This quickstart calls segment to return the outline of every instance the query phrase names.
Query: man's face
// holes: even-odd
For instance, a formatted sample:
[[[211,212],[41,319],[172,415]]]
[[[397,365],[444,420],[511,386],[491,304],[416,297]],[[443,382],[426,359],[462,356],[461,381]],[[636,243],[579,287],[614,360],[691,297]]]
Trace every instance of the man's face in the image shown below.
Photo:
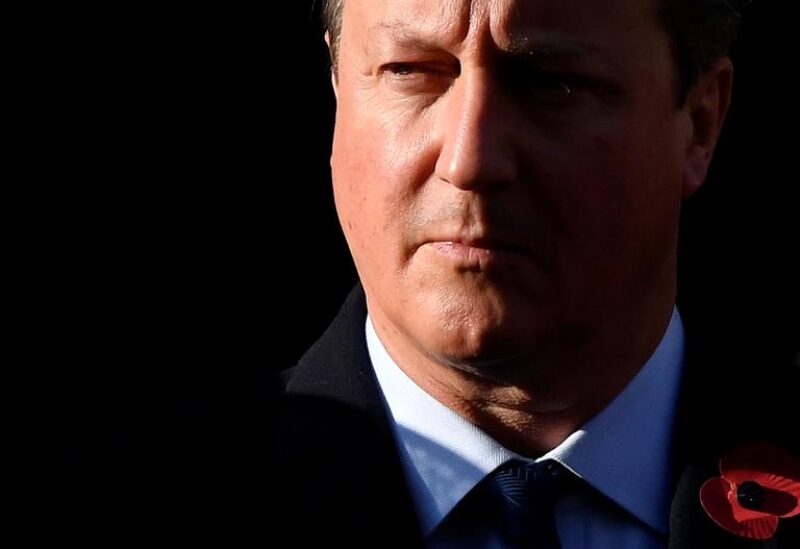
[[[648,294],[667,287],[673,275],[677,227],[690,130],[688,114],[676,104],[676,72],[666,33],[658,24],[655,2],[626,0],[346,0],[336,81],[337,113],[331,165],[338,214],[367,295],[371,316],[426,356],[442,362],[472,364],[535,353],[562,338],[585,337]]]

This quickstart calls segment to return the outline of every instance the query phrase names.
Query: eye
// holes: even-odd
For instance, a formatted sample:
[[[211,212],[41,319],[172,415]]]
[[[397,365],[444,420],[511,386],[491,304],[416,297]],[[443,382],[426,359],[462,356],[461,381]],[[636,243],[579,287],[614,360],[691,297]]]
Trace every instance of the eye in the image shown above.
[[[439,94],[447,90],[457,75],[457,71],[451,67],[440,63],[414,62],[393,62],[383,65],[380,69],[381,77],[389,88],[397,92],[409,95],[416,94]]]
[[[398,76],[408,76],[412,74],[416,70],[414,65],[410,63],[388,63],[384,69],[385,71]]]
[[[528,89],[533,92],[564,98],[571,96],[574,92],[574,86],[568,77],[559,74],[541,73],[535,73],[527,76],[525,84]]]
[[[526,100],[546,104],[556,105],[568,103],[573,100],[576,93],[580,87],[580,79],[572,75],[538,69],[519,70],[509,71],[505,74],[507,84],[513,92]]]

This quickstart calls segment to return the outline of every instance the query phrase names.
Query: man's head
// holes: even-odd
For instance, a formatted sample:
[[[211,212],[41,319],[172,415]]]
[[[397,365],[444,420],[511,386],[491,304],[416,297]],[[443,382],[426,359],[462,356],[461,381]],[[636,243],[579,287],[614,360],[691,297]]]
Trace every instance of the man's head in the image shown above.
[[[674,42],[677,35],[664,24],[664,6],[654,0],[348,0],[332,11],[335,50],[337,110],[331,166],[338,214],[366,292],[371,315],[392,350],[475,371],[521,357],[530,361],[545,360],[561,347],[595,341],[654,315],[662,322],[674,298],[677,228],[681,200],[701,186],[728,105],[732,68],[721,52],[706,60],[690,86],[683,85],[688,69],[677,70]],[[676,102],[676,92],[683,86],[686,100]]]

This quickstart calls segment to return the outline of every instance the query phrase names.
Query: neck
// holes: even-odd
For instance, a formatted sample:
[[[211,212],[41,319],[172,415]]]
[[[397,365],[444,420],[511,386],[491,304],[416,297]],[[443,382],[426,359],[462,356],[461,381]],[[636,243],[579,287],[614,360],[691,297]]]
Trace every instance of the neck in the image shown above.
[[[578,340],[569,337],[569,342],[547,346],[502,365],[502,375],[487,376],[479,369],[427,353],[400,335],[378,308],[368,307],[377,334],[394,361],[415,383],[432,396],[479,427],[510,450],[529,456],[538,456],[555,447],[606,406],[622,391],[647,361],[663,337],[670,320],[674,303],[674,284],[670,291],[657,293],[652,298],[635,300],[628,310],[610,309]]]

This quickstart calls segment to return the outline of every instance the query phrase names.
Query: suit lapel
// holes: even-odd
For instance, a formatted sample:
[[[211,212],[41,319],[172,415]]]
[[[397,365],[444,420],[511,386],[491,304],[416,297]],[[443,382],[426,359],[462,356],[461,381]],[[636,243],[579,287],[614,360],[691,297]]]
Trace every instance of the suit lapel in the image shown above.
[[[719,475],[719,458],[730,448],[749,441],[770,441],[798,454],[797,436],[793,418],[794,397],[790,393],[797,388],[797,370],[785,367],[787,360],[774,350],[776,346],[755,342],[747,333],[737,333],[732,327],[684,316],[686,331],[686,356],[685,371],[678,412],[674,445],[674,457],[676,485],[671,510],[669,549],[717,548],[728,549],[767,549],[800,547],[800,533],[795,521],[783,521],[773,539],[764,541],[748,540],[728,533],[710,519],[701,506],[699,497],[701,485],[707,480]]]
[[[313,542],[323,538],[345,540],[350,547],[371,546],[391,532],[391,540],[406,548],[421,545],[421,535],[405,481],[387,414],[368,355],[365,338],[366,300],[360,284],[351,293],[331,326],[291,372],[286,388],[277,430],[276,457],[277,485],[286,501],[284,521],[294,522],[300,539]],[[305,517],[315,517],[316,524],[310,529]]]

